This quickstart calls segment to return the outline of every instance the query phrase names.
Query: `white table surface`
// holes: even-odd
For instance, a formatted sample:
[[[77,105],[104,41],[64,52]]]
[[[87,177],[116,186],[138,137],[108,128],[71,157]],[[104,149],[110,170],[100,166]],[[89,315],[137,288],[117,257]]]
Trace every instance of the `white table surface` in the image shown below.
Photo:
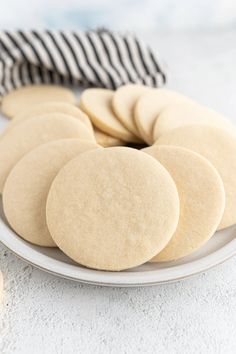
[[[144,288],[127,289],[123,288],[106,288],[89,286],[58,278],[43,272],[23,262],[2,246],[0,246],[0,268],[3,272],[5,284],[4,301],[0,310],[0,354],[38,354],[107,353],[122,354],[151,353],[166,354],[219,353],[230,354],[236,352],[236,257],[215,268],[193,278],[166,285]],[[146,33],[141,35],[166,59],[171,75],[168,87],[181,91],[207,105],[224,113],[236,122],[236,32],[219,32],[199,33],[195,32],[162,34]]]

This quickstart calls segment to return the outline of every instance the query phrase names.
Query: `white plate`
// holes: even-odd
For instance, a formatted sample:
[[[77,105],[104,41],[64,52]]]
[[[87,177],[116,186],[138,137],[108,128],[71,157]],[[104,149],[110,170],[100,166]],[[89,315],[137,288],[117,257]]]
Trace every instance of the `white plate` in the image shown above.
[[[85,268],[75,263],[65,255],[59,249],[46,248],[35,246],[25,241],[16,234],[9,226],[6,221],[3,212],[1,203],[0,218],[0,241],[8,248],[21,258],[35,266],[41,269],[59,276],[86,283],[107,286],[124,286],[128,287],[135,286],[145,286],[176,281],[204,271],[222,262],[236,254],[236,225],[232,227],[216,233],[209,242],[202,247],[202,249],[190,256],[184,258],[180,261],[155,264],[151,262],[130,270],[121,272],[111,272],[99,271]]]
[[[25,241],[12,231],[5,219],[2,209],[2,205],[0,200],[0,240],[4,245],[21,258],[39,268],[53,274],[85,283],[108,286],[145,286],[176,281],[204,271],[228,259],[236,253],[236,225],[220,232],[217,232],[208,243],[197,252],[190,256],[185,258],[180,261],[156,264],[152,263],[148,263],[128,271],[118,272],[112,272],[98,271],[85,268],[75,263],[61,252],[58,249],[46,248],[35,246]],[[7,124],[7,120],[0,116],[0,129]]]

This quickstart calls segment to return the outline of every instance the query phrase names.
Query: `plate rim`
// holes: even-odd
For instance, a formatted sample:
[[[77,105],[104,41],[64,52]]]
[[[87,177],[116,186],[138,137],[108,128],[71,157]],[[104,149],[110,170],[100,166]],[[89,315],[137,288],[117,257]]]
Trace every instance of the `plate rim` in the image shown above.
[[[113,272],[99,271],[70,264],[66,264],[62,261],[53,258],[47,255],[41,253],[37,250],[32,248],[29,242],[22,239],[0,218],[0,242],[17,256],[26,262],[42,270],[57,276],[86,284],[113,287],[142,287],[179,281],[201,273],[222,263],[236,254],[236,238],[233,239],[224,246],[208,255],[204,256],[200,259],[191,261],[187,263],[161,269],[150,271],[132,272],[128,271],[124,272]],[[10,242],[14,239],[15,243]],[[20,247],[16,246],[20,243]]]

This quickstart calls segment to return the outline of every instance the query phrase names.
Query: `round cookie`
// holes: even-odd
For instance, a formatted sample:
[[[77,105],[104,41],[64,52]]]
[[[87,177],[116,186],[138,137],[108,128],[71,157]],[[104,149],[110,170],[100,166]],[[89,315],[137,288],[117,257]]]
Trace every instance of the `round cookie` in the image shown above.
[[[230,132],[215,127],[203,125],[190,125],[177,128],[162,136],[156,141],[156,145],[173,145],[187,148],[196,152],[208,159],[217,170],[223,182],[226,196],[226,204],[224,213],[218,229],[223,229],[236,223],[236,143],[236,135],[230,133]]]
[[[151,90],[149,87],[142,85],[128,84],[123,86],[122,86],[115,91],[112,101],[112,106],[114,111],[116,115],[124,126],[135,135],[140,138],[140,135],[134,119],[134,108],[135,104],[140,96],[146,93]]]
[[[124,141],[131,142],[136,142],[140,140],[126,129],[117,118],[112,109],[112,102],[114,91],[106,89],[96,88],[90,88],[92,89],[87,89],[82,93],[80,103],[80,107],[90,118],[95,126],[109,135],[113,136]]]
[[[104,149],[99,149],[87,152],[72,160],[64,166],[54,180],[48,195],[46,214],[48,227],[54,241],[64,253],[77,262],[89,268],[117,271],[137,266],[147,261],[164,248],[172,236],[177,226],[179,214],[179,198],[174,182],[164,167],[153,158],[142,152],[124,147],[115,147]],[[63,220],[63,224],[59,221]]]
[[[11,91],[3,97],[2,102],[1,109],[3,113],[10,118],[18,114],[32,106],[50,101],[60,101],[69,103],[74,104],[76,103],[76,98],[73,92],[67,88],[61,86],[51,85],[28,85],[15,90]]]
[[[153,138],[153,130],[155,122],[157,118],[163,109],[169,105],[174,103],[185,102],[191,102],[190,98],[187,97],[179,93],[170,90],[164,89],[155,89],[141,96],[138,100],[135,106],[134,114],[136,123],[141,136],[144,140],[150,145],[154,143]]]
[[[33,117],[47,114],[52,113],[63,113],[78,119],[86,125],[88,129],[93,130],[91,122],[87,115],[83,112],[77,107],[75,105],[64,102],[58,101],[51,101],[49,102],[45,102],[38,105],[35,105],[31,107],[29,107],[22,112],[14,116],[11,122],[9,123],[7,128],[9,128],[13,126],[19,122]]]
[[[180,215],[177,228],[173,236],[170,241],[164,249],[151,260],[154,262],[176,260],[192,253],[201,247],[204,243],[208,241],[215,232],[222,218],[225,205],[225,194],[222,181],[216,169],[202,156],[184,148],[173,146],[159,146],[155,145],[142,150],[158,160],[168,171],[176,184],[180,200]]]
[[[18,124],[6,134],[2,138],[0,141],[0,192],[2,192],[5,181],[10,171],[23,155],[39,145],[54,140],[66,138],[78,138],[95,142],[94,135],[87,129],[85,125],[75,118],[62,114],[56,114],[55,117],[43,116],[29,119]]]
[[[187,102],[183,103],[173,104],[167,106],[164,110],[163,109],[155,122],[153,132],[153,141],[155,141],[162,135],[170,131],[175,128],[186,125],[195,124],[203,124],[210,125],[218,127],[225,129],[232,129],[233,127],[231,123],[224,116],[217,112],[209,108],[205,107],[193,102]]]
[[[96,141],[98,144],[104,147],[108,147],[119,146],[125,145],[125,142],[117,138],[111,136],[103,132],[95,127],[94,129],[94,133]]]
[[[50,142],[39,146],[28,153],[14,166],[9,175],[4,186],[3,195],[3,206],[5,215],[12,228],[24,239],[34,244],[47,247],[54,247],[56,246],[48,230],[46,223],[46,203],[47,197],[52,181],[63,166],[72,159],[82,153],[89,150],[98,148],[98,145],[91,142],[75,139],[64,139]]]

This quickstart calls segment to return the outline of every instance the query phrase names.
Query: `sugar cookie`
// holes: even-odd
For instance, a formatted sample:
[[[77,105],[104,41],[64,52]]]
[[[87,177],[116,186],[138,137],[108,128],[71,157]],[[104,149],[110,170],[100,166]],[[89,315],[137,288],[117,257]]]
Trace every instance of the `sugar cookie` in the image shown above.
[[[189,102],[191,99],[179,93],[170,90],[164,89],[155,89],[141,96],[138,100],[135,106],[134,114],[136,123],[139,131],[144,140],[149,144],[154,144],[153,137],[153,132],[154,124],[158,116],[164,108],[171,104],[175,103],[184,102]]]
[[[125,145],[125,142],[117,138],[111,136],[103,132],[97,128],[95,126],[94,131],[94,133],[96,141],[98,144],[104,147],[120,146]]]
[[[89,117],[92,121],[95,126],[109,135],[113,136],[120,139],[124,141],[133,142],[139,141],[139,139],[126,129],[117,118],[112,110],[112,106],[111,105],[114,93],[114,91],[106,89],[96,88],[90,88],[92,89],[87,89],[82,93],[80,103],[80,107]]]
[[[156,142],[157,145],[174,145],[187,148],[196,152],[208,159],[217,170],[222,179],[224,186],[226,198],[226,204],[224,213],[218,229],[223,229],[236,223],[236,143],[236,135],[232,134],[229,132],[215,127],[202,125],[190,125],[177,128],[162,136]],[[207,194],[205,198],[209,198]]]
[[[135,135],[140,138],[140,134],[135,122],[134,117],[134,107],[136,102],[140,96],[147,92],[151,90],[149,87],[142,85],[129,84],[122,86],[115,91],[112,101],[112,106],[114,111],[116,115],[124,126]]]
[[[82,153],[89,150],[98,148],[98,145],[91,142],[75,139],[65,139],[54,141],[41,145],[27,153],[12,169],[6,181],[3,192],[3,206],[5,215],[10,225],[21,237],[34,244],[42,246],[51,247],[56,246],[49,233],[46,223],[46,200],[52,181],[63,166],[72,159]]]
[[[10,91],[8,94],[3,97],[2,102],[1,109],[3,113],[8,117],[12,117],[27,109],[32,106],[50,101],[60,101],[69,103],[74,104],[76,103],[76,98],[73,92],[65,87],[53,85],[28,85],[15,90]]]
[[[185,102],[183,103],[172,104],[163,109],[155,122],[153,132],[153,141],[155,141],[162,135],[168,132],[173,129],[184,125],[199,124],[203,124],[210,125],[218,127],[225,129],[232,129],[233,127],[231,123],[221,114],[209,108],[200,105],[194,102]]]
[[[180,200],[180,215],[177,228],[173,236],[170,241],[164,249],[151,260],[154,261],[170,261],[179,259],[190,254],[198,249],[207,241],[208,241],[215,232],[222,218],[225,205],[225,194],[222,181],[216,169],[203,157],[193,151],[173,146],[159,146],[155,145],[142,150],[158,160],[168,171],[176,184]]]
[[[79,138],[95,142],[95,139],[92,133],[87,129],[85,125],[75,118],[65,115],[61,113],[56,115],[55,117],[42,116],[29,119],[18,124],[5,135],[4,135],[0,141],[0,192],[2,192],[4,183],[10,171],[20,158],[28,152],[39,145],[54,140],[66,138]]]
[[[87,267],[106,270],[117,271],[137,266],[147,261],[164,248],[172,236],[177,226],[179,214],[179,198],[174,182],[164,167],[153,158],[142,152],[124,147],[114,147],[86,152],[65,165],[53,181],[48,197],[46,209],[47,224],[53,239],[62,251],[79,263]]]
[[[12,120],[8,125],[8,127],[12,127],[12,126],[20,121],[37,116],[43,115],[51,113],[60,113],[67,114],[67,115],[75,117],[86,125],[88,129],[93,130],[91,122],[87,115],[74,105],[69,103],[58,101],[49,101],[51,102],[46,102],[26,108],[24,111],[14,116]]]

